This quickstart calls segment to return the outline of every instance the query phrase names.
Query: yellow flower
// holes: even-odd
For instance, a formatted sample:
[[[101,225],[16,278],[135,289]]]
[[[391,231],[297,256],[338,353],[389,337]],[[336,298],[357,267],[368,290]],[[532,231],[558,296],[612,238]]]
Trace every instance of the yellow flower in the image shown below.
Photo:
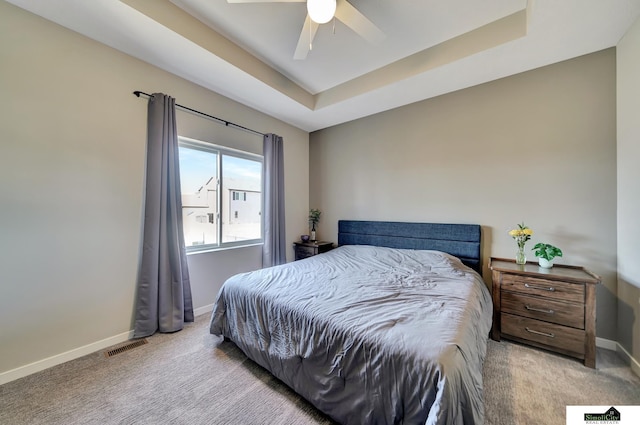
[[[515,239],[519,247],[523,248],[526,242],[530,239],[533,234],[533,230],[529,228],[523,223],[517,225],[518,227],[509,231],[508,234]]]

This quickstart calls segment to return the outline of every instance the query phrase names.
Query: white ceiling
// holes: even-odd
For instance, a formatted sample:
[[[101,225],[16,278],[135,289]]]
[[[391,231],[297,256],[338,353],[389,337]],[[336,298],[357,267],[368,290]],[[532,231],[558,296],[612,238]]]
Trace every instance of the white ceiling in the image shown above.
[[[59,24],[307,131],[313,131],[400,106],[614,46],[640,14],[640,0],[350,0],[351,4],[383,31],[387,37],[378,45],[371,45],[338,20],[321,26],[305,61],[292,60],[306,14],[306,5],[302,3],[229,4],[224,0],[6,0],[11,3]],[[163,91],[155,87],[139,87],[143,91]]]
[[[493,0],[484,2],[463,0],[433,1],[351,0],[350,3],[384,32],[387,37],[380,45],[372,45],[336,19],[334,33],[333,22],[320,26],[313,47],[306,60],[300,61],[293,60],[293,55],[306,15],[306,3],[242,3],[230,4],[225,0],[170,0],[175,4],[239,45],[313,94],[326,90],[393,62],[525,8],[527,0]]]

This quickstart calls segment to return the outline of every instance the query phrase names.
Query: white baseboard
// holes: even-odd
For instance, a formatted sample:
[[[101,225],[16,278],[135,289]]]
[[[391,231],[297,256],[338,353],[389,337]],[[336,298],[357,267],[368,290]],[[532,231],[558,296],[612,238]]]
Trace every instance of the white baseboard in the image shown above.
[[[214,305],[215,304],[211,304],[195,309],[194,310],[194,316],[198,316],[212,312]]]
[[[133,338],[134,330],[111,337],[56,355],[4,372],[0,373],[0,385],[4,384],[29,375],[83,356],[90,354],[129,340]],[[194,309],[194,316],[210,313],[213,309],[214,304],[210,304],[196,309]]]
[[[614,351],[616,351],[618,345],[616,341],[614,341],[598,337],[596,337],[596,346],[602,348]]]
[[[617,349],[616,351],[623,357],[628,360],[632,371],[638,376],[640,377],[640,362],[639,362],[623,347],[619,344],[617,344]]]
[[[0,373],[0,385],[4,384],[29,375],[46,369],[106,348],[126,341],[133,337],[133,331],[130,331],[111,337],[56,355],[44,359],[4,372]]]
[[[640,377],[640,363],[621,345],[617,342],[602,338],[596,337],[596,346],[602,348],[610,350],[615,351],[628,362],[632,371],[638,376]]]

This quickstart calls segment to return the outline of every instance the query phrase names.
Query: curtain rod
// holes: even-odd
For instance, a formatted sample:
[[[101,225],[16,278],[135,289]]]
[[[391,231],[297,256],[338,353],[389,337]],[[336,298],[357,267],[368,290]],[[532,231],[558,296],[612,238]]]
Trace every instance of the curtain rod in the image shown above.
[[[237,124],[205,113],[176,103],[175,106],[178,108],[197,114],[216,121],[220,123],[224,123],[227,127],[231,126],[232,127],[243,130],[253,133],[257,135],[264,136],[265,134],[260,132]],[[153,95],[140,91],[134,91],[133,94],[138,98],[142,95],[149,97],[153,97]]]

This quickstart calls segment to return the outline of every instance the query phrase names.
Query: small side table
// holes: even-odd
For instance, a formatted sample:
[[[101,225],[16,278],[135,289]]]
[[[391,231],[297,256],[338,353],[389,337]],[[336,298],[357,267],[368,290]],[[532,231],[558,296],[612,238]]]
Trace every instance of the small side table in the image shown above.
[[[295,260],[299,260],[323,253],[329,251],[333,248],[333,243],[324,241],[317,241],[315,242],[294,242]]]

